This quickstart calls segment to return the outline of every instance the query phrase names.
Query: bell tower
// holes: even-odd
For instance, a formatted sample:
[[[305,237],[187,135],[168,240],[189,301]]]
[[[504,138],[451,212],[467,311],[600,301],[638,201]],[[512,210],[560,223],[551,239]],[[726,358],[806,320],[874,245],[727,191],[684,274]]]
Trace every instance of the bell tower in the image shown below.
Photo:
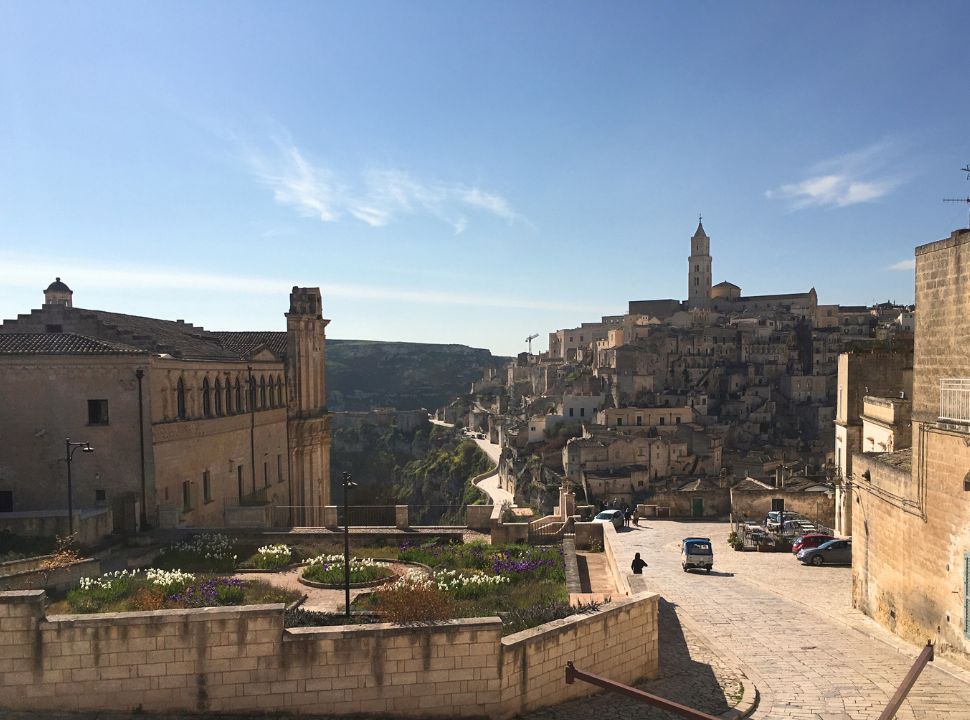
[[[701,216],[696,230],[691,239],[691,253],[689,257],[689,267],[688,280],[689,284],[688,297],[688,308],[709,308],[712,283],[712,259],[710,255],[710,239],[704,230]]]
[[[287,324],[286,372],[287,380],[287,414],[289,445],[291,489],[291,505],[295,506],[292,522],[299,525],[318,525],[322,523],[323,507],[331,504],[330,493],[330,420],[326,404],[326,388],[325,329],[330,321],[322,318],[322,300],[319,288],[302,288],[294,286],[290,296],[290,309],[286,314]]]

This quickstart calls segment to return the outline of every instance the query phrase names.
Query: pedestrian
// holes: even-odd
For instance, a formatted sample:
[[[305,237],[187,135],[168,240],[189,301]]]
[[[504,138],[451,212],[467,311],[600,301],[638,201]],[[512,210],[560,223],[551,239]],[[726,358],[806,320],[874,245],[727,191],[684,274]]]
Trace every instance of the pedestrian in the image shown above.
[[[629,527],[631,524],[632,514],[631,510],[627,507],[624,512],[624,522],[626,527]]]
[[[636,508],[633,512],[633,521],[635,526],[639,527],[639,524],[640,516],[638,508]]]
[[[647,567],[647,563],[642,559],[640,554],[641,553],[637,552],[632,562],[631,567],[633,574],[642,574],[643,567]]]

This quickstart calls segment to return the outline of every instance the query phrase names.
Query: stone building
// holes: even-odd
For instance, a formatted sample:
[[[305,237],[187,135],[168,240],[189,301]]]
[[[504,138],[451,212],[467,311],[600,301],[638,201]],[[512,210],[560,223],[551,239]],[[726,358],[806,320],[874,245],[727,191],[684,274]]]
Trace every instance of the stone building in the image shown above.
[[[939,652],[970,665],[970,450],[970,292],[970,230],[959,230],[942,240],[916,248],[916,318],[912,406],[912,447],[888,453],[853,453],[851,479],[853,490],[853,601],[856,607],[907,639],[922,643],[931,638]]]
[[[157,526],[217,527],[237,523],[244,508],[273,505],[288,508],[274,520],[281,523],[313,524],[319,521],[319,508],[330,503],[330,432],[325,379],[325,329],[319,288],[292,288],[285,332],[212,332],[180,320],[172,321],[74,307],[71,290],[59,279],[46,290],[44,306],[0,324],[0,395],[4,399],[0,422],[0,510],[66,513],[65,438],[91,443],[96,452],[74,459],[73,507],[107,506],[124,511],[137,506],[142,522]]]

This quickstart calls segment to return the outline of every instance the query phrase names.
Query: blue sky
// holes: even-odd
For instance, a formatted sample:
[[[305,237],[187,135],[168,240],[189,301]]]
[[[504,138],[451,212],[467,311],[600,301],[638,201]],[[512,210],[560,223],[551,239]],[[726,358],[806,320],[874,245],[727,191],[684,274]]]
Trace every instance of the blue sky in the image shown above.
[[[728,278],[749,294],[817,289],[821,303],[912,302],[912,249],[967,225],[967,206],[940,200],[970,194],[962,167],[970,161],[966,44],[970,4],[946,3],[499,2],[49,3],[0,3],[0,317],[9,318],[40,305],[42,288],[57,275],[71,285],[78,306],[188,320],[212,329],[281,329],[291,285],[321,285],[330,337],[463,343],[510,355],[525,349],[525,335],[541,333],[533,348],[545,349],[547,332],[624,311],[629,299],[686,297],[686,257],[699,212],[712,239],[715,283]]]

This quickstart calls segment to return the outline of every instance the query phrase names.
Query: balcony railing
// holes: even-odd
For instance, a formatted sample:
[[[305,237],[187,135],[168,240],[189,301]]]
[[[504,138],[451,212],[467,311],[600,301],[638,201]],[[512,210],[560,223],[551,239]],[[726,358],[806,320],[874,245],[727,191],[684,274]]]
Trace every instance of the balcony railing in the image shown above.
[[[942,378],[940,382],[940,408],[939,419],[943,421],[961,423],[970,423],[970,378]]]

